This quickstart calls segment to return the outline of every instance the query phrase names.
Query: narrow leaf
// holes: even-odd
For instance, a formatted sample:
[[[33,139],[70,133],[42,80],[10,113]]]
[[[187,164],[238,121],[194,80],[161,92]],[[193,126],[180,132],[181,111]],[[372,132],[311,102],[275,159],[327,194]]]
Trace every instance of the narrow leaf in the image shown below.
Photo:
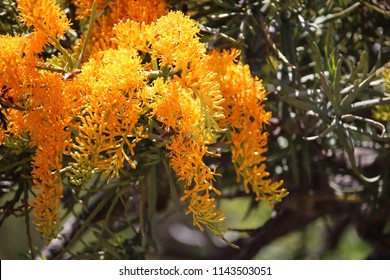
[[[339,58],[337,62],[335,77],[333,83],[333,85],[334,93],[338,95],[341,102],[341,71],[343,62],[343,58]]]
[[[336,99],[334,95],[331,91],[329,87],[328,83],[323,73],[321,71],[319,74],[322,87],[327,98],[331,103],[333,108],[334,108],[336,115],[340,115],[341,113],[340,106]]]
[[[325,23],[336,20],[336,19],[341,18],[347,15],[353,11],[361,5],[359,2],[356,2],[356,3],[344,10],[340,12],[319,17],[314,21],[314,24],[319,25],[325,24]]]
[[[151,221],[156,211],[157,195],[158,192],[156,178],[156,166],[152,165],[149,170],[148,172],[147,179],[147,185],[148,191],[147,189],[148,197],[148,208],[147,210],[148,220]]]
[[[323,113],[318,110],[320,109],[311,102],[308,102],[302,101],[296,98],[288,97],[290,96],[284,96],[286,97],[282,97],[282,101],[286,102],[294,106],[299,109],[306,111],[310,111],[311,110],[316,113],[320,115],[323,115]]]
[[[373,73],[364,80],[363,81],[359,83],[359,79],[354,82],[353,90],[351,93],[344,97],[344,98],[341,102],[341,108],[344,113],[349,113],[350,111],[352,102],[354,102],[359,95],[370,83],[375,77],[378,74],[376,73],[377,72]]]
[[[312,42],[311,47],[313,59],[316,64],[315,69],[316,67],[316,72],[322,72],[324,71],[324,67],[322,61],[322,56],[320,50],[318,46],[315,42]]]
[[[368,70],[368,56],[366,51],[363,51],[360,56],[360,57],[359,61],[357,65],[357,69],[358,73],[362,73],[364,78],[367,76]]]
[[[177,193],[175,184],[172,178],[172,176],[171,171],[169,167],[166,159],[163,159],[162,161],[166,172],[168,176],[168,181],[170,189],[170,193],[172,198],[174,208],[179,211],[182,211],[182,208],[180,203],[180,199]]]

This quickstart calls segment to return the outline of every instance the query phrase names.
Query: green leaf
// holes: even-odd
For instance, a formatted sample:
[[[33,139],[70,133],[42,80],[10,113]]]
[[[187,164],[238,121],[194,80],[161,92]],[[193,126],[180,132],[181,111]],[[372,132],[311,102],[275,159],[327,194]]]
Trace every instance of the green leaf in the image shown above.
[[[334,94],[332,93],[330,89],[327,81],[324,74],[321,71],[319,74],[321,83],[324,93],[329,101],[331,102],[332,106],[334,109],[336,115],[341,115],[340,105],[339,104],[336,99]]]
[[[362,73],[363,78],[365,78],[367,76],[369,64],[368,61],[368,56],[366,51],[363,51],[360,56],[360,57],[359,61],[357,65],[357,69],[358,73]]]
[[[310,45],[312,52],[312,57],[315,63],[315,66],[316,72],[322,72],[324,71],[324,67],[322,61],[322,56],[320,50],[318,46],[315,42],[313,42]]]
[[[334,48],[334,25],[330,23],[326,25],[326,31],[325,44],[325,48],[326,52],[325,53],[327,57],[329,56],[329,52]]]
[[[181,212],[182,210],[182,209],[179,197],[176,190],[176,186],[172,178],[172,175],[171,170],[168,164],[166,159],[163,159],[162,161],[166,172],[168,176],[168,181],[170,189],[170,192],[173,203],[173,205],[175,209]]]
[[[335,131],[338,137],[340,143],[344,149],[347,154],[349,160],[352,168],[353,170],[357,170],[357,168],[354,153],[354,146],[351,138],[348,132],[343,128],[345,127],[341,126],[341,122],[339,122],[336,126],[334,131]]]
[[[390,104],[390,97],[386,97],[382,98],[378,98],[367,100],[356,102],[352,104],[351,105],[351,109],[348,111],[352,112],[365,109],[374,107],[380,105]]]
[[[354,83],[353,90],[350,94],[346,95],[341,102],[341,109],[343,113],[349,113],[350,111],[352,102],[354,102],[359,95],[370,83],[375,77],[377,75],[376,72],[374,72],[364,80],[363,81],[359,83],[360,80],[356,80]]]
[[[326,112],[321,112],[320,110],[313,102],[309,101],[303,101],[293,97],[287,96],[285,96],[281,98],[281,100],[290,104],[299,109],[306,111],[310,111],[310,110],[324,117],[328,117],[326,115]]]
[[[105,217],[104,224],[104,225],[108,225],[112,212],[117,204],[119,199],[125,194],[128,192],[129,192],[129,188],[124,187],[119,189],[119,190],[120,191],[115,193],[115,197],[113,198],[110,206]]]
[[[336,71],[333,83],[333,89],[335,94],[337,94],[339,100],[337,101],[341,102],[341,75],[342,65],[344,60],[341,56],[341,58],[339,58],[337,62]]]
[[[234,3],[233,3],[230,1],[214,0],[212,1],[217,5],[226,9],[233,9],[234,7]]]
[[[325,16],[318,16],[314,22],[315,25],[322,25],[328,22],[330,22],[343,17],[347,15],[353,11],[361,5],[359,2],[356,2],[356,3],[344,10],[340,12],[332,14],[329,14]]]
[[[348,68],[349,74],[350,72],[348,79],[349,77],[349,82],[352,83],[358,79],[358,75],[354,62],[350,59],[345,59],[346,64]]]
[[[103,237],[100,232],[94,231],[93,232],[94,236],[98,239],[99,244],[103,246],[106,251],[117,259],[119,260],[122,259],[118,252],[117,253],[116,248],[107,241],[106,237]]]
[[[149,168],[148,173],[146,178],[147,182],[147,186],[148,190],[147,189],[148,197],[148,207],[147,212],[148,220],[151,221],[154,216],[156,211],[157,197],[158,192],[156,178],[156,167],[157,166],[153,165]]]

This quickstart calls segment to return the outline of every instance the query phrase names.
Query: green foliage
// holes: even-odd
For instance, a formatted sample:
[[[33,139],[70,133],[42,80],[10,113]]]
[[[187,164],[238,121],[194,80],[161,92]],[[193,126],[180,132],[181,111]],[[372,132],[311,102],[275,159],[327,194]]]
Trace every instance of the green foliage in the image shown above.
[[[15,1],[9,0],[2,0],[0,3],[0,34],[3,35],[8,34],[12,34],[14,35],[20,33],[23,27],[23,26],[19,21],[17,16],[16,3]]]

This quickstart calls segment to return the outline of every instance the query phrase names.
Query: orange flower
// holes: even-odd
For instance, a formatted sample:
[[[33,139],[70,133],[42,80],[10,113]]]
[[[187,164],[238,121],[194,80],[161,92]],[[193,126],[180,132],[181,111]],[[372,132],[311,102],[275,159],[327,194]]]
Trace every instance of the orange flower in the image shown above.
[[[153,82],[152,95],[150,97],[151,101],[152,113],[158,121],[164,124],[167,128],[171,128],[175,131],[182,132],[183,134],[190,135],[193,131],[195,126],[198,124],[202,117],[202,111],[200,110],[199,101],[193,97],[191,90],[182,86],[180,82],[175,80],[164,82],[164,79],[160,78]]]
[[[180,12],[170,12],[165,16],[158,19],[155,24],[151,24],[151,30],[154,35],[150,42],[153,46],[152,55],[156,57],[160,60],[160,66],[168,65],[175,70],[181,70],[186,69],[191,64],[196,64],[205,55],[206,49],[204,44],[199,41],[199,37],[197,36],[199,29],[195,21],[190,19]]]
[[[197,35],[198,29],[196,22],[190,19],[180,12],[171,12],[166,16],[159,19],[155,24],[151,24],[148,31],[155,35],[148,38],[150,53],[160,62],[160,68],[168,67],[172,73],[172,78],[165,77],[165,85],[161,80],[155,81],[154,86],[157,97],[152,105],[153,111],[159,121],[174,129],[192,137],[200,138],[208,144],[216,142],[221,130],[218,121],[224,117],[222,104],[224,100],[220,91],[220,87],[216,72],[210,67],[205,45],[199,42]],[[171,28],[167,26],[177,26],[177,28]],[[172,102],[177,106],[171,106]],[[174,45],[173,49],[170,44]]]
[[[112,39],[113,42],[119,46],[117,47],[132,49],[141,51],[145,53],[150,52],[150,39],[154,36],[151,30],[150,25],[145,24],[144,22],[141,23],[131,20],[124,21],[126,22],[121,21],[114,26],[114,31],[115,35]]]
[[[168,7],[165,1],[159,0],[150,0],[142,1],[132,0],[128,1],[122,0],[111,1],[103,0],[97,0],[98,13],[104,10],[108,10],[108,13],[114,13],[117,21],[124,19],[130,19],[139,22],[144,22],[147,24],[155,20],[163,15],[167,12]],[[76,13],[77,15],[76,19],[84,19],[90,16],[93,0],[73,0],[74,5],[77,7]]]
[[[115,46],[111,40],[114,36],[114,30],[113,32],[114,25],[121,21],[132,20],[136,22],[142,22],[148,24],[154,21],[158,18],[167,13],[168,7],[163,0],[149,0],[145,1],[131,0],[130,1],[124,0],[108,1],[102,0],[104,1],[97,1],[98,14],[104,11],[103,15],[97,18],[91,36],[92,39],[90,45],[92,54],[96,54],[100,50],[105,50]],[[76,13],[78,15],[77,19],[82,19],[87,18],[90,14],[93,0],[75,0],[74,3],[77,8]]]
[[[205,225],[220,237],[226,229],[223,227],[224,215],[220,210],[215,210],[214,198],[211,197],[212,193],[221,196],[221,192],[213,186],[214,176],[221,176],[209,168],[202,160],[207,151],[206,144],[199,139],[195,140],[191,139],[186,140],[182,133],[170,138],[170,143],[166,146],[170,151],[170,161],[172,168],[176,173],[179,181],[184,181],[184,194],[181,198],[182,201],[189,201],[187,214],[192,213],[194,225],[198,226],[202,232]]]
[[[62,91],[62,76],[45,71],[38,71],[36,67],[40,61],[37,56],[42,50],[48,36],[56,36],[52,34],[62,33],[58,26],[61,16],[56,17],[54,14],[59,11],[54,2],[42,1],[40,6],[36,3],[27,1],[19,2],[19,8],[22,13],[22,18],[29,24],[34,24],[36,29],[29,37],[14,36],[0,36],[0,47],[2,51],[0,55],[0,75],[2,85],[9,89],[5,97],[9,102],[7,113],[9,124],[8,133],[14,137],[20,137],[24,134],[29,137],[31,146],[37,146],[37,151],[33,161],[34,189],[39,191],[32,204],[34,208],[34,215],[39,219],[35,222],[43,237],[49,240],[57,236],[60,230],[59,213],[59,200],[62,196],[62,186],[57,172],[61,168],[62,154],[69,134],[63,130],[69,119],[69,103]],[[42,11],[45,7],[45,20],[49,21],[43,24]]]
[[[40,60],[39,60],[37,56],[42,50],[45,40],[39,33],[33,33],[28,37],[16,36],[12,37],[8,35],[0,35],[0,87],[6,86],[8,89],[7,96],[12,98],[13,102],[17,103],[25,98],[24,91],[25,93],[26,88],[30,88],[35,78],[39,76],[38,72],[35,68]]]
[[[57,238],[58,233],[62,230],[59,218],[60,217],[59,206],[59,201],[62,197],[62,193],[63,189],[62,182],[58,173],[61,165],[54,166],[47,163],[53,161],[53,157],[57,159],[56,162],[59,162],[58,158],[61,151],[55,151],[56,147],[50,147],[50,145],[46,145],[43,150],[38,150],[33,163],[35,167],[33,173],[35,186],[33,188],[39,191],[31,205],[34,209],[33,214],[38,220],[32,222],[37,225],[37,229],[45,239],[49,242],[54,238]]]
[[[39,219],[34,222],[44,238],[49,241],[57,236],[61,228],[59,218],[59,201],[62,196],[62,184],[59,172],[62,166],[62,155],[68,144],[70,139],[70,131],[63,129],[68,126],[72,116],[73,97],[66,94],[63,90],[65,82],[62,79],[62,75],[53,73],[46,71],[40,71],[39,74],[31,85],[28,93],[29,94],[27,111],[23,112],[25,118],[24,127],[29,133],[31,145],[37,147],[36,154],[33,159],[33,169],[32,174],[34,178],[34,189],[39,191],[32,204],[34,208],[33,214]]]
[[[125,160],[135,169],[135,165],[130,157],[134,155],[134,147],[139,140],[146,137],[142,132],[143,127],[136,126],[140,113],[140,101],[137,92],[143,87],[145,78],[141,70],[140,60],[136,52],[125,49],[117,50],[111,49],[101,53],[101,57],[85,64],[82,72],[78,77],[78,82],[85,85],[87,91],[83,104],[83,109],[78,117],[79,121],[71,125],[78,132],[73,147],[76,151],[71,154],[75,162],[71,164],[72,169],[69,175],[72,182],[82,186],[96,172],[101,172],[110,178],[117,176],[119,171],[124,165]]]
[[[66,16],[64,12],[56,2],[55,0],[17,0],[18,8],[20,15],[21,21],[25,23],[29,26],[34,26],[36,31],[44,33],[45,35],[53,40],[58,39],[70,28],[70,23]]]
[[[280,187],[284,181],[271,183],[269,178],[269,173],[265,171],[265,162],[266,158],[264,154],[267,150],[266,146],[268,134],[262,130],[264,125],[268,124],[268,120],[271,116],[271,112],[266,112],[262,103],[266,98],[267,93],[261,81],[251,76],[249,66],[235,62],[239,52],[234,50],[221,52],[213,51],[210,55],[210,65],[214,66],[213,70],[219,73],[221,89],[225,102],[223,103],[225,118],[220,121],[221,126],[230,130],[230,138],[232,155],[232,159],[237,175],[238,180],[242,179],[246,193],[252,191],[256,196],[256,200],[279,201],[288,194],[287,190]]]
[[[77,7],[76,12],[76,18],[77,20],[81,20],[89,17],[90,16],[92,11],[92,7],[94,0],[72,0],[73,4]],[[102,12],[107,6],[109,2],[108,0],[96,0],[97,8],[98,13]]]

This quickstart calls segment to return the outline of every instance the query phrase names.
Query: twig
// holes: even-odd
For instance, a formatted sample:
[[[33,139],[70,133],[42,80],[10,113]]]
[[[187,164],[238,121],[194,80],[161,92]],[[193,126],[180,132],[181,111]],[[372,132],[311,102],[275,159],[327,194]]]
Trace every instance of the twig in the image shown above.
[[[82,51],[81,51],[77,62],[75,67],[76,69],[80,69],[81,64],[84,53],[85,52],[88,41],[89,38],[96,18],[97,9],[97,5],[96,0],[94,0],[92,7],[91,17],[90,17],[88,29],[83,46]]]

